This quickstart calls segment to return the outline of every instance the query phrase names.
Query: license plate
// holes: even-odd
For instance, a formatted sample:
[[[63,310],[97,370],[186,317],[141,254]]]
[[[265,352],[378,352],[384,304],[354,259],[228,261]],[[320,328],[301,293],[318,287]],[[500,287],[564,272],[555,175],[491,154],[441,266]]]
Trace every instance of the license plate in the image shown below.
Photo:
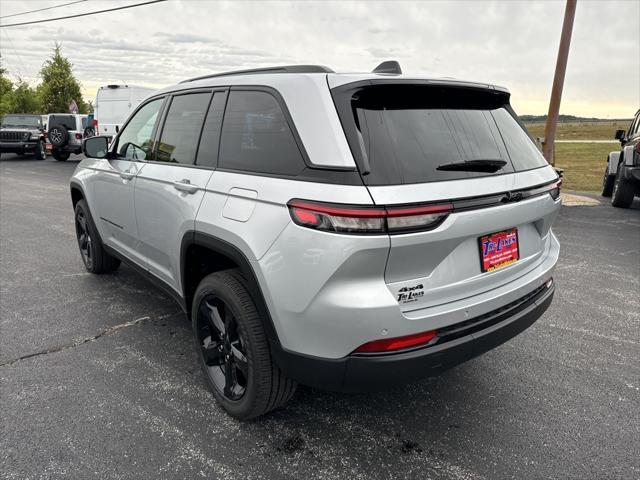
[[[517,228],[511,229],[490,234],[479,237],[479,242],[481,265],[482,272],[488,272],[505,267],[518,261],[519,257],[519,248]]]

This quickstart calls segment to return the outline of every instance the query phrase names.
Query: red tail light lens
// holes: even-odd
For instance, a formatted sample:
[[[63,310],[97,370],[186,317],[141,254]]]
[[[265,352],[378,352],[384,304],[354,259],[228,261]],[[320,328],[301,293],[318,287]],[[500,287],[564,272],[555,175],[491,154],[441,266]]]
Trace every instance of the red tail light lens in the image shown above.
[[[354,353],[381,353],[394,351],[416,346],[429,344],[435,342],[437,338],[437,331],[434,330],[406,336],[372,341],[364,344],[356,349]]]
[[[554,200],[556,200],[559,198],[562,184],[563,182],[561,177],[558,181],[553,184],[551,184],[550,188],[549,193]]]
[[[76,133],[75,136],[75,138],[79,140],[82,139],[82,134],[78,133]]]
[[[302,200],[291,200],[288,205],[292,219],[298,225],[323,231],[344,233],[369,234],[397,233],[428,230],[435,228],[444,220],[453,209],[453,205],[449,203],[445,204],[402,207],[376,207],[329,204]]]

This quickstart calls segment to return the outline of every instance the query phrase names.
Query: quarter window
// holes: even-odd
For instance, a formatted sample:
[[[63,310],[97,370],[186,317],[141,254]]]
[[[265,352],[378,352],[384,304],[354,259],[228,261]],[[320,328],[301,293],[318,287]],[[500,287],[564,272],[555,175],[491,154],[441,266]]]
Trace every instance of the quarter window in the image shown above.
[[[229,98],[222,128],[220,148],[219,168],[270,174],[297,175],[305,168],[305,164],[284,114],[274,96],[266,92],[258,91],[230,91]]]
[[[164,125],[158,147],[156,160],[184,164],[194,164],[198,142],[211,93],[207,92],[175,96],[172,100]]]
[[[156,99],[148,103],[138,110],[121,132],[118,138],[117,153],[118,157],[131,160],[150,160],[153,148],[153,141],[152,136],[153,130],[163,99]]]

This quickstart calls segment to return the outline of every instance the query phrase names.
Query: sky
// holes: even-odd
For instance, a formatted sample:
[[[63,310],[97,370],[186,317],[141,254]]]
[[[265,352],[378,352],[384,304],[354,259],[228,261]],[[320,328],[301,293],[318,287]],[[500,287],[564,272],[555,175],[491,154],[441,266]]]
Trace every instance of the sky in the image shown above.
[[[383,60],[396,59],[406,74],[466,79],[507,86],[512,94],[511,101],[518,114],[543,114],[547,112],[565,6],[564,1],[466,1],[358,2],[260,1],[215,2],[207,0],[172,0],[168,2],[74,19],[0,29],[0,52],[3,64],[13,78],[20,76],[34,85],[39,81],[38,73],[57,40],[72,63],[86,99],[93,99],[98,86],[118,82],[159,88],[193,76],[238,69],[290,64],[322,64],[338,72],[368,72]],[[603,118],[630,118],[640,106],[640,0],[578,0],[576,15],[560,113]],[[92,0],[32,14],[0,19],[0,24],[45,19],[136,3],[144,0]],[[66,3],[72,0],[0,0],[0,17]]]

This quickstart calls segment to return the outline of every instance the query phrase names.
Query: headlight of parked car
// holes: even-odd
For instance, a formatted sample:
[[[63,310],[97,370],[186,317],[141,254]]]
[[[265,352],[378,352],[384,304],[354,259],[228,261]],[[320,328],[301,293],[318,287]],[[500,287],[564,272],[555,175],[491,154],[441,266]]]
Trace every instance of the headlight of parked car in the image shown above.
[[[40,138],[38,134],[33,134],[30,136],[30,140],[38,140]]]

